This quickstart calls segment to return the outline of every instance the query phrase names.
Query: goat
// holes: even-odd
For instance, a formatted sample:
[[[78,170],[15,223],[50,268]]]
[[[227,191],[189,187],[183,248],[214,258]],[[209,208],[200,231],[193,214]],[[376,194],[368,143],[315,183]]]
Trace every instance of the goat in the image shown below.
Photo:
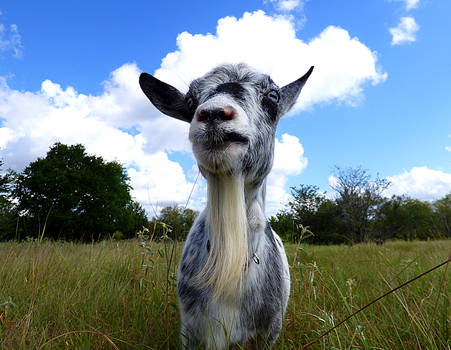
[[[207,181],[207,207],[196,219],[187,237],[179,266],[177,282],[178,298],[181,317],[181,335],[184,348],[193,349],[200,347],[223,349],[232,345],[243,346],[250,341],[259,348],[272,347],[279,336],[290,292],[290,279],[289,268],[284,248],[280,238],[271,228],[265,216],[266,178],[273,165],[276,126],[281,116],[288,112],[295,102],[312,71],[313,65],[304,76],[280,89],[268,75],[259,73],[245,64],[221,64],[202,77],[192,81],[186,94],[146,73],[141,74],[139,82],[143,91],[157,109],[169,116],[190,123],[189,136],[199,169]]]

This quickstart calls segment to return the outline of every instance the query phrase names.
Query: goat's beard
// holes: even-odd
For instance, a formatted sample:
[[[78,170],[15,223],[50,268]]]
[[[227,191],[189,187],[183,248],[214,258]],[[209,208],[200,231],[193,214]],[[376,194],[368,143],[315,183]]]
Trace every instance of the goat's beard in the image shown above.
[[[246,209],[244,191],[244,178],[242,174],[234,175],[208,175],[208,195],[207,220],[209,228],[210,250],[206,261],[196,278],[202,287],[211,287],[215,299],[221,297],[225,298],[240,295],[242,288],[242,278],[248,263],[248,234]]]

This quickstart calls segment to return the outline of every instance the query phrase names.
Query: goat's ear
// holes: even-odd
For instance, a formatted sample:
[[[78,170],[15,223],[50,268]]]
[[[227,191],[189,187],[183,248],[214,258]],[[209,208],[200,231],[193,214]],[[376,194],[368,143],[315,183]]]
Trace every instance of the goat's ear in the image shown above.
[[[279,116],[286,114],[292,107],[295,103],[302,89],[312,72],[315,66],[311,66],[309,70],[302,77],[291,83],[281,88],[281,100],[279,104]]]
[[[190,123],[192,119],[192,115],[190,115],[189,109],[185,101],[185,96],[178,90],[172,86],[159,80],[148,73],[142,73],[139,79],[139,83],[144,93],[149,99],[155,107],[163,113],[174,118]]]

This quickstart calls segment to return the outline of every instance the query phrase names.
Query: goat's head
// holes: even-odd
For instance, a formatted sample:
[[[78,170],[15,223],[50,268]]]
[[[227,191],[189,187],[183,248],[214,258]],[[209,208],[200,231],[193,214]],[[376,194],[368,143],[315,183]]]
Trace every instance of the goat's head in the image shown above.
[[[204,76],[193,81],[186,94],[146,73],[141,74],[140,79],[141,88],[153,104],[163,113],[191,124],[189,137],[202,174],[227,174],[242,173],[245,177],[254,181],[264,178],[271,170],[274,152],[274,136],[279,119],[293,106],[312,71],[313,67],[301,78],[283,87],[279,88],[268,75],[259,73],[244,64],[226,64],[217,67]]]

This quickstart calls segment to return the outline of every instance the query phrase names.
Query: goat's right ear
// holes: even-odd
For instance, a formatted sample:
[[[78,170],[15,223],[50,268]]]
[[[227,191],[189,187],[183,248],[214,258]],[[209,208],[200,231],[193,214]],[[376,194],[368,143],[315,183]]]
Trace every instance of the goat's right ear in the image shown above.
[[[185,96],[178,90],[172,86],[159,80],[148,73],[142,73],[139,79],[139,83],[144,93],[149,99],[155,107],[163,113],[174,118],[190,123],[192,119],[192,115],[190,115],[189,109],[185,101]]]

